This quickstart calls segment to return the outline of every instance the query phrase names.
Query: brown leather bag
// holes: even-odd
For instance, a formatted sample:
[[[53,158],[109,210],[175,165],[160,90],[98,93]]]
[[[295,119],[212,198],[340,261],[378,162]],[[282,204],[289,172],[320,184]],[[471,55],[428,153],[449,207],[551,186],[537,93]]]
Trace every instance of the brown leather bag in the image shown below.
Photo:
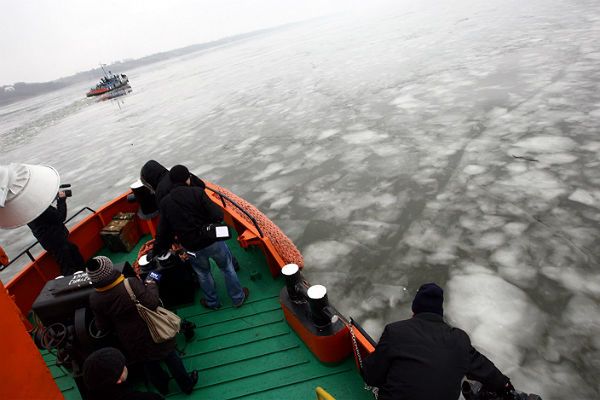
[[[152,338],[155,343],[162,343],[175,337],[180,330],[181,318],[172,312],[160,306],[158,306],[156,310],[151,310],[140,303],[137,299],[131,288],[127,279],[124,281],[125,287],[136,306],[139,314],[146,323],[151,334]]]

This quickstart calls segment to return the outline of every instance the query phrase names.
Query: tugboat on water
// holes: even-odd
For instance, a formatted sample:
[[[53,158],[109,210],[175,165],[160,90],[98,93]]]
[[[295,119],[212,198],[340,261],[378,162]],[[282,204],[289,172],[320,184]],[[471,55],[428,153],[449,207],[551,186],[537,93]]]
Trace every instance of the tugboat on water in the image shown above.
[[[123,89],[130,88],[129,83],[128,77],[124,74],[114,74],[110,71],[106,72],[102,63],[101,67],[104,73],[104,75],[96,86],[92,88],[87,92],[86,96],[89,97],[99,96],[118,89]]]

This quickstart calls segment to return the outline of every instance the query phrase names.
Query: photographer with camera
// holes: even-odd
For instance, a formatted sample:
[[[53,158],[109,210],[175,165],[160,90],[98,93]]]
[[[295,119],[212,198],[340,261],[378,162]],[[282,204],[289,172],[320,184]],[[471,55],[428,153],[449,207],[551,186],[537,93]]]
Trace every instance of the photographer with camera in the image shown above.
[[[64,223],[66,219],[67,213],[66,198],[72,195],[71,190],[65,189],[71,185],[61,185],[60,188],[65,190],[59,191],[56,197],[57,202],[56,207],[51,205],[40,215],[32,221],[27,224],[35,237],[43,248],[56,260],[60,267],[62,275],[67,276],[84,269],[84,260],[77,246],[68,240],[69,232]]]
[[[373,353],[365,360],[362,372],[366,383],[379,388],[379,400],[401,399],[406,400],[458,400],[461,390],[461,382],[465,376],[483,383],[488,388],[498,394],[501,399],[509,399],[514,390],[509,378],[502,374],[490,360],[476,350],[471,344],[469,336],[460,329],[452,327],[443,320],[443,289],[434,283],[427,283],[420,287],[412,303],[412,310],[414,314],[411,319],[396,322],[387,325]]]
[[[223,274],[228,295],[231,299],[234,307],[241,307],[247,299],[249,292],[248,288],[242,287],[235,270],[232,253],[224,241],[214,235],[207,235],[204,228],[212,224],[217,224],[223,220],[224,215],[222,210],[208,198],[203,188],[192,185],[191,175],[186,166],[176,164],[169,173],[169,178],[173,186],[170,191],[160,202],[160,213],[161,217],[155,243],[152,254],[158,256],[168,252],[176,236],[191,257],[190,262],[199,279],[201,288],[205,297],[201,299],[201,304],[208,309],[216,310],[222,306],[218,297],[215,282],[211,272],[209,258],[213,259]]]

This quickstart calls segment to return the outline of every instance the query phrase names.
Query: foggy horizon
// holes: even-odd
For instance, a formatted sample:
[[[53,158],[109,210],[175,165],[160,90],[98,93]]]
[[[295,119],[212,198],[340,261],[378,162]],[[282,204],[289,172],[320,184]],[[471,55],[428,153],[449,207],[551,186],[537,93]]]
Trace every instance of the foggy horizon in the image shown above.
[[[122,64],[138,61],[163,54],[167,54],[198,46],[207,45],[229,39],[235,40],[235,38],[276,29],[285,29],[285,27],[295,24],[310,22],[312,20],[321,17],[315,17],[309,19],[285,23],[278,25],[253,30],[246,32],[240,32],[206,41],[196,43],[192,43],[179,47],[157,51],[137,57],[131,57],[105,62],[98,62],[94,67],[93,65],[86,69],[82,69],[60,76],[46,80],[26,81],[16,81],[8,83],[4,83],[0,82],[0,87],[10,87],[19,84],[31,84],[50,83],[73,77],[86,72],[100,70],[102,65],[108,74],[110,68]],[[149,59],[148,64],[158,62]],[[167,58],[176,57],[176,55],[171,56],[167,56]],[[124,72],[122,71],[112,71],[115,72]],[[189,50],[192,52],[198,50]]]
[[[311,0],[301,3],[266,0],[247,2],[236,0],[195,2],[182,0],[167,4],[158,1],[138,2],[119,2],[112,0],[103,3],[101,8],[71,0],[59,4],[47,0],[34,3],[3,3],[4,20],[0,30],[0,52],[5,62],[0,65],[0,86],[11,86],[17,83],[41,83],[53,81],[97,68],[100,63],[109,64],[126,60],[134,60],[157,54],[238,35],[343,12],[356,12],[375,5],[359,5],[358,1],[348,1],[335,0],[323,1]]]

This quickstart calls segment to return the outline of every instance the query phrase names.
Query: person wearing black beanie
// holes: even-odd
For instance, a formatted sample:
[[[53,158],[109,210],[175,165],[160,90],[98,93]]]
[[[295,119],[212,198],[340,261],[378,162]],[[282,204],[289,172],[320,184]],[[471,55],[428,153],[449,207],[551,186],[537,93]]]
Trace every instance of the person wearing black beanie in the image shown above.
[[[468,335],[460,329],[448,325],[443,319],[443,289],[434,283],[427,283],[420,286],[415,295],[412,305],[413,318],[386,325],[374,352],[365,359],[362,372],[366,383],[379,388],[379,400],[405,399],[418,400],[455,400],[459,398],[462,380],[466,377],[481,382],[485,387],[502,395],[509,394],[513,389],[509,379],[498,370],[493,363],[472,346]]]
[[[89,305],[95,319],[95,325],[98,330],[105,331],[111,330],[116,334],[120,347],[130,363],[138,363],[142,365],[149,381],[163,394],[167,394],[169,390],[169,376],[161,366],[165,363],[181,391],[187,394],[191,394],[198,379],[198,371],[188,373],[176,350],[176,342],[175,338],[159,343],[154,342],[147,324],[141,316],[125,285],[126,281],[140,303],[151,310],[156,310],[160,303],[158,286],[153,282],[144,283],[136,277],[126,278],[114,268],[112,261],[108,257],[96,256],[87,265],[86,271],[95,290],[89,295]],[[121,361],[113,352],[106,351],[96,356],[100,362],[113,363],[122,370]],[[109,383],[105,380],[117,382],[113,378],[117,372],[109,369],[101,379],[103,383]],[[91,370],[100,368],[92,362]],[[112,398],[105,395],[105,399]],[[114,388],[120,390],[121,386]]]
[[[128,375],[125,356],[118,349],[111,347],[107,347],[98,350],[89,355],[83,365],[83,377],[87,392],[87,397],[93,400],[97,399],[128,400],[161,400],[165,398],[155,393],[151,393],[132,391],[125,385]]]
[[[172,182],[176,184],[180,184],[187,183],[188,179],[190,179],[190,173],[187,167],[186,167],[182,165],[174,165],[169,172],[169,176]]]
[[[443,317],[443,289],[434,283],[426,283],[419,288],[414,298],[412,305],[412,310],[415,315],[424,312],[428,312],[437,314]]]
[[[170,191],[160,202],[160,219],[155,242],[152,251],[152,256],[160,256],[170,250],[174,237],[188,252],[195,253],[190,259],[191,265],[198,277],[204,297],[200,301],[203,306],[209,309],[215,310],[221,307],[221,301],[218,296],[214,279],[212,275],[209,259],[213,259],[223,274],[227,292],[234,307],[242,307],[249,295],[249,288],[242,287],[236,272],[233,255],[225,242],[205,233],[204,227],[219,224],[223,221],[224,215],[223,210],[209,198],[203,188],[192,185],[192,176],[187,167],[180,165],[174,165],[169,172],[169,178],[173,185]]]
[[[140,172],[140,179],[145,186],[149,188],[154,192],[157,205],[159,205],[162,200],[170,191],[173,188],[174,184],[171,179],[170,175],[170,171],[157,161],[153,160],[148,160],[143,166]],[[196,176],[188,171],[190,180],[190,185],[196,187],[203,189],[206,187],[204,182]]]

